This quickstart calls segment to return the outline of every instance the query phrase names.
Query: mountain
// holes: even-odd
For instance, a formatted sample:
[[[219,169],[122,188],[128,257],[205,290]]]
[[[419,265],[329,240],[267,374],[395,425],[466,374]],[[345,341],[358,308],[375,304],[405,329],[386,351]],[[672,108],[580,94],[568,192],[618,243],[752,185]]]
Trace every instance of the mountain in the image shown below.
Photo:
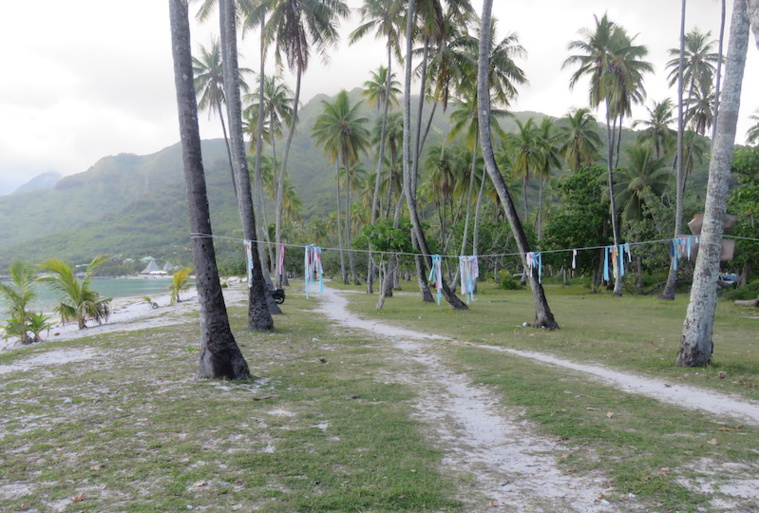
[[[35,177],[15,190],[13,194],[17,194],[27,192],[53,189],[58,181],[62,178],[59,173],[52,171],[48,171]]]
[[[12,195],[0,196],[0,270],[6,269],[12,261],[19,259],[37,262],[55,256],[70,262],[83,263],[102,253],[137,259],[147,255],[184,264],[190,263],[188,226],[180,144],[176,144],[151,155],[122,154],[102,158],[87,170],[58,180],[53,188],[30,190],[26,186]],[[306,220],[310,217],[327,215],[335,210],[336,166],[325,157],[321,148],[315,147],[311,134],[313,123],[323,109],[322,101],[333,101],[330,97],[319,95],[300,109],[300,128],[294,137],[288,167],[289,178],[302,202],[301,216]],[[241,239],[240,220],[232,185],[225,144],[222,139],[202,141],[203,156],[214,234]],[[452,104],[446,112],[438,106],[425,148],[445,140],[451,128],[447,114],[456,108]],[[542,113],[522,112],[502,120],[505,132],[515,132],[517,119],[523,122],[530,117],[541,119]],[[220,258],[239,253],[239,245],[231,241],[218,243]],[[360,114],[368,118],[372,128],[380,113],[364,102]],[[367,173],[374,170],[374,155],[369,155],[362,164]],[[698,185],[706,178],[700,168],[689,184]],[[351,104],[362,100],[359,88],[349,92]],[[277,144],[277,160],[281,161],[284,144],[281,139]],[[634,137],[634,132],[625,130],[623,144]],[[425,105],[424,127],[431,110],[431,105]],[[270,209],[267,215],[270,224],[274,218]],[[419,100],[414,97],[412,103],[415,111]],[[272,147],[266,147],[266,154],[272,156]],[[603,140],[606,131],[600,130]]]

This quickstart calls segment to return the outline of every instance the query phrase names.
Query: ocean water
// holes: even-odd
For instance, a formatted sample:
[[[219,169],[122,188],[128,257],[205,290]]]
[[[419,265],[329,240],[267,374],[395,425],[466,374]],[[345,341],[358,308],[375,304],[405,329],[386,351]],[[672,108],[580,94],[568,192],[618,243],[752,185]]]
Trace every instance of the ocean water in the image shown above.
[[[142,298],[147,296],[152,298],[169,293],[168,288],[172,281],[172,278],[93,278],[92,283],[92,289],[100,293],[101,297],[106,298],[110,297],[114,299],[128,297],[137,297]],[[58,303],[57,293],[44,284],[36,286],[37,299],[32,306],[32,311],[52,312],[54,305]],[[5,304],[1,304],[3,316],[6,311]]]

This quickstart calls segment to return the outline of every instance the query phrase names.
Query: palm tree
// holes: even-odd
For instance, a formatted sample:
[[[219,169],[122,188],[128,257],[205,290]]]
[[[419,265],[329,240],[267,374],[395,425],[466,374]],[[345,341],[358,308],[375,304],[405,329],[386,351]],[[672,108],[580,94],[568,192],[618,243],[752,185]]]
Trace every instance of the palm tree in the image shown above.
[[[557,136],[561,143],[558,149],[559,153],[564,156],[564,161],[573,172],[577,172],[581,167],[593,165],[598,157],[601,140],[597,130],[597,123],[587,108],[572,109],[561,119],[562,123],[558,125]]]
[[[48,259],[38,266],[47,273],[38,279],[48,284],[60,294],[60,303],[54,307],[54,311],[60,316],[63,322],[76,321],[79,329],[87,328],[86,321],[89,317],[100,324],[109,318],[111,298],[100,298],[99,293],[91,289],[92,274],[97,267],[109,259],[107,255],[99,255],[90,262],[81,281],[77,278],[74,270],[68,264],[57,258]]]
[[[649,145],[654,151],[655,158],[658,159],[668,153],[677,136],[675,131],[669,127],[674,121],[673,113],[674,109],[671,99],[668,98],[660,102],[654,102],[652,108],[646,107],[650,118],[633,122],[632,128],[640,126],[646,127],[636,135],[638,142]]]
[[[189,289],[189,285],[188,281],[190,276],[193,272],[193,269],[188,267],[183,267],[174,272],[172,276],[172,282],[167,289],[170,291],[170,304],[173,305],[176,303],[181,302],[180,293]]]
[[[492,146],[490,124],[490,116],[483,116],[479,126],[481,148],[486,168],[503,206],[504,212],[508,220],[517,243],[524,265],[526,255],[530,250],[522,225],[519,220],[514,203],[506,186],[495,159]],[[489,99],[489,60],[488,41],[490,36],[492,0],[483,0],[481,27],[481,35],[478,59],[478,103],[480,112],[487,113],[491,107]],[[555,320],[549,306],[542,286],[538,280],[537,269],[533,269],[530,278],[530,283],[536,310],[533,326],[549,329],[558,329],[559,325]]]
[[[625,149],[628,159],[629,167],[618,170],[618,179],[614,193],[621,210],[622,219],[635,221],[642,219],[647,215],[653,218],[653,210],[651,202],[662,197],[670,183],[671,177],[670,171],[665,162],[665,157],[656,157],[651,154],[651,148],[646,145],[637,144],[629,146]],[[654,217],[654,222],[658,221]]]
[[[281,67],[284,59],[289,68],[295,71],[296,81],[293,103],[293,111],[278,177],[276,204],[280,205],[283,201],[284,189],[284,179],[286,175],[290,150],[298,119],[302,75],[308,68],[312,49],[326,61],[328,47],[336,43],[340,37],[337,28],[338,19],[348,15],[348,6],[341,0],[273,0],[274,2],[266,28],[268,34],[267,39],[274,42],[277,61]],[[275,223],[275,241],[278,247],[282,240],[282,210],[277,208]]]
[[[506,141],[512,164],[514,174],[522,178],[523,188],[522,194],[523,204],[523,217],[522,222],[527,222],[528,213],[527,210],[527,185],[531,176],[540,164],[540,157],[537,138],[537,127],[533,118],[529,118],[526,122],[516,121],[518,129],[516,133],[508,134]]]
[[[12,318],[8,323],[6,332],[19,337],[22,344],[29,344],[34,340],[28,336],[30,316],[29,305],[37,298],[33,287],[36,271],[34,266],[28,262],[16,261],[9,268],[10,282],[0,281],[0,297],[5,300],[7,309]]]
[[[536,220],[537,236],[539,242],[542,238],[543,210],[543,194],[545,182],[550,179],[552,171],[561,167],[558,150],[556,144],[557,137],[554,131],[554,119],[547,116],[542,118],[540,123],[536,128],[537,162],[536,173],[539,179],[539,184],[538,207]]]
[[[324,110],[316,119],[313,126],[312,132],[317,144],[323,147],[324,152],[330,159],[333,164],[339,161],[338,165],[343,167],[347,173],[346,198],[346,245],[350,246],[352,218],[351,213],[351,180],[354,167],[359,161],[361,153],[366,153],[369,147],[370,135],[368,130],[365,126],[367,118],[359,116],[358,112],[363,101],[351,106],[347,91],[342,90],[332,103],[322,100]],[[353,252],[348,252],[350,276],[356,281],[357,277],[354,269]]]
[[[680,347],[676,361],[678,365],[687,367],[704,366],[710,362],[713,351],[713,330],[717,299],[716,281],[719,274],[720,256],[722,248],[723,221],[726,210],[728,189],[744,71],[749,40],[749,16],[747,12],[747,2],[739,0],[734,2],[729,41],[728,58],[723,96],[718,115],[716,137],[714,141],[709,171],[709,181],[698,255],[696,260],[690,299],[684,323]],[[751,1],[751,25],[759,30],[759,12],[755,1]]]
[[[276,141],[281,136],[284,124],[292,123],[293,107],[292,91],[277,75],[264,77],[259,83],[259,91],[254,95],[246,95],[245,99],[249,106],[245,110],[243,114],[248,121],[248,133],[256,136],[251,138],[251,145],[255,143],[254,180],[257,201],[256,210],[262,213],[265,219],[263,178],[264,166],[262,147],[264,140],[271,145],[274,170],[278,170]],[[276,209],[281,209],[282,205],[276,203],[276,194],[279,178],[272,177],[274,185],[274,194],[272,198]],[[276,287],[281,288],[281,277],[285,274],[273,268],[271,272],[277,272],[278,281]],[[275,263],[273,249],[269,243],[270,257],[270,262]],[[268,230],[261,230],[265,239],[269,242]],[[259,121],[259,112],[263,119]],[[268,222],[264,222],[263,226],[268,226]],[[259,138],[258,129],[262,132]],[[259,244],[260,252],[263,248]]]
[[[595,18],[596,23],[595,30],[583,29],[579,32],[583,37],[570,43],[568,49],[578,51],[566,59],[562,67],[578,66],[570,81],[570,88],[573,88],[580,79],[586,76],[590,78],[589,99],[591,107],[597,108],[601,103],[605,104],[608,147],[607,168],[609,190],[614,190],[615,144],[619,145],[619,139],[616,133],[617,125],[621,134],[623,119],[631,114],[632,105],[643,100],[645,94],[642,86],[643,74],[653,70],[651,64],[643,60],[648,50],[643,46],[634,44],[635,37],[631,38],[623,28],[611,21],[604,15],[601,19]],[[611,195],[610,215],[615,246],[619,244],[620,240],[616,212],[615,197]],[[621,278],[617,269],[614,288],[614,295],[618,296],[622,294]]]
[[[689,96],[704,83],[712,84],[717,62],[719,57],[718,53],[713,51],[716,40],[710,40],[711,32],[702,33],[697,28],[685,34],[684,45],[684,56],[683,87]],[[668,78],[670,87],[676,84],[678,80],[680,57],[680,48],[674,48],[667,51],[671,58],[665,66],[669,71]]]
[[[200,57],[193,59],[194,84],[199,98],[198,107],[202,110],[208,109],[210,116],[217,113],[221,124],[229,161],[235,195],[237,191],[234,176],[231,151],[224,115],[224,105],[226,101],[223,83],[223,76],[221,52],[221,47],[218,39],[213,38],[209,50],[203,46],[200,47]],[[245,82],[241,80],[241,87],[247,89]],[[251,72],[247,68],[243,68],[240,72]]]
[[[403,113],[404,128],[403,135],[403,156],[402,160],[404,191],[412,227],[412,239],[415,248],[420,250],[428,267],[432,269],[432,259],[417,208],[415,177],[412,176],[411,147],[410,141],[411,137],[411,89],[413,40],[416,0],[409,0],[406,18],[407,22],[406,35]],[[455,309],[468,309],[467,305],[452,293],[446,282],[442,279],[442,293],[449,304]],[[424,301],[433,300],[427,286],[426,277],[421,260],[416,258],[417,274]]]
[[[750,116],[750,120],[756,121],[748,130],[746,135],[748,144],[752,144],[756,143],[759,139],[759,115],[755,114]]]
[[[234,0],[219,0],[219,12],[224,83],[227,99],[226,103],[230,132],[233,162],[238,191],[237,200],[244,238],[248,240],[258,240],[258,233],[257,229],[242,126],[242,115],[241,92],[237,59],[236,13]],[[248,329],[262,331],[267,331],[273,329],[272,311],[278,311],[269,292],[264,276],[257,244],[253,244],[251,253],[252,259],[252,281],[249,285],[248,320]]]
[[[393,102],[392,98],[396,97],[399,92],[393,79],[392,58],[393,52],[400,60],[400,29],[402,12],[402,3],[397,0],[365,0],[359,10],[363,23],[350,34],[350,43],[354,43],[373,30],[376,38],[382,38],[386,39],[387,59],[387,67],[380,67],[379,74],[373,74],[374,80],[365,83],[368,98],[371,104],[376,104],[382,111],[382,118],[374,188],[371,210],[371,223],[376,224],[378,213],[379,190],[382,179],[388,115],[389,109]],[[369,258],[369,268],[367,274],[367,292],[372,294],[373,290],[374,273],[371,252]]]
[[[196,236],[192,238],[192,251],[196,272],[196,281],[200,305],[201,335],[200,378],[216,378],[243,379],[249,377],[249,368],[236,343],[230,328],[217,268],[207,198],[197,117],[197,107],[194,86],[187,78],[192,76],[191,42],[187,3],[183,0],[169,0],[172,38],[172,51],[180,133],[182,146],[183,166],[186,186],[190,231]]]

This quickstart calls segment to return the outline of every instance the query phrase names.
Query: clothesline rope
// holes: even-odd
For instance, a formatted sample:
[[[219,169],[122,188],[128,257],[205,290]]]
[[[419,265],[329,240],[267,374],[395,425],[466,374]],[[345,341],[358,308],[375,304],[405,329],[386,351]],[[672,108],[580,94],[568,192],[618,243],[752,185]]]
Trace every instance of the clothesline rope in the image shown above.
[[[420,253],[396,252],[388,251],[366,250],[347,248],[341,250],[364,254],[374,253],[372,254],[403,256],[423,256],[431,258],[436,255],[427,255]],[[572,253],[581,251],[602,250],[614,245],[606,245],[592,246],[586,247],[540,251],[541,254]],[[214,239],[229,240],[239,242],[245,242],[245,239],[234,237],[196,233],[192,233],[189,238],[194,239],[207,238]],[[486,258],[521,257],[526,255],[519,252],[513,252],[511,253],[495,253],[483,255],[476,255],[481,259]],[[660,239],[647,241],[631,242],[625,243],[629,247],[653,244],[668,243],[673,240],[670,238]],[[759,242],[759,239],[755,238],[732,236],[722,236],[726,239],[732,239],[745,240]],[[305,249],[309,245],[280,243],[284,247]],[[441,258],[448,259],[459,259],[460,255],[440,255]],[[274,242],[264,241],[252,240],[253,243],[261,243],[277,247]],[[326,247],[322,247],[322,251],[340,251],[340,248]]]

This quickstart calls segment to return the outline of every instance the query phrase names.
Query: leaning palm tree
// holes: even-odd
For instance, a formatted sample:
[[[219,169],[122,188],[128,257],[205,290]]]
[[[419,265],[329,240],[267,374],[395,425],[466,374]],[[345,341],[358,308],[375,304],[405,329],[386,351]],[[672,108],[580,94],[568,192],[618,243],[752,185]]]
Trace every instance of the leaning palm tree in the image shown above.
[[[195,92],[193,84],[186,78],[192,76],[191,42],[187,3],[183,0],[170,0],[169,6],[171,25],[171,36],[178,118],[182,148],[183,164],[188,206],[190,232],[196,235],[192,239],[192,251],[195,267],[197,288],[199,296],[201,348],[199,372],[201,378],[245,379],[250,376],[249,368],[236,343],[230,327],[219,277],[214,245],[211,239],[212,231],[201,152]]]
[[[363,101],[351,106],[347,91],[342,90],[332,103],[322,100],[323,111],[316,119],[313,126],[312,132],[317,144],[323,147],[324,152],[330,159],[332,163],[336,163],[346,170],[346,195],[345,244],[350,247],[352,218],[351,185],[352,173],[360,159],[360,155],[368,151],[370,139],[370,134],[366,126],[367,118],[360,116],[358,112]],[[354,266],[353,252],[349,252],[348,256],[351,279],[357,279]]]
[[[101,324],[109,318],[111,312],[110,307],[111,298],[100,298],[99,293],[91,288],[92,274],[97,267],[108,260],[108,255],[99,255],[88,264],[81,282],[77,277],[74,269],[62,260],[55,258],[50,258],[38,266],[47,273],[40,277],[40,281],[49,285],[58,293],[60,302],[54,307],[54,311],[61,317],[62,322],[76,321],[79,329],[85,329],[87,319],[91,319]]]
[[[501,174],[495,159],[492,146],[490,124],[490,116],[484,115],[481,120],[479,127],[480,142],[486,168],[503,206],[504,212],[508,220],[517,243],[524,265],[526,262],[526,255],[530,250],[529,245],[515,208],[512,198]],[[492,0],[483,0],[481,27],[481,36],[478,60],[478,103],[480,112],[485,113],[491,108],[489,97],[489,54],[487,42],[490,36]],[[532,326],[550,329],[560,328],[549,307],[543,288],[538,279],[538,270],[533,268],[530,277],[530,284],[535,304],[535,319]]]
[[[224,85],[227,93],[227,111],[230,128],[230,138],[235,176],[238,191],[237,202],[242,225],[243,237],[248,240],[258,240],[255,214],[242,125],[242,111],[240,77],[238,63],[236,24],[236,12],[234,0],[219,0],[219,15],[222,51]],[[268,284],[265,279],[257,243],[251,246],[251,271],[252,281],[249,285],[247,326],[250,330],[267,331],[273,329],[272,313],[280,312],[268,291]]]
[[[33,287],[36,270],[34,266],[28,262],[16,261],[9,268],[9,282],[0,281],[0,297],[5,301],[7,310],[11,317],[7,325],[6,332],[18,336],[22,344],[32,343],[33,339],[28,335],[30,315],[29,307],[36,297],[36,293]]]
[[[416,179],[412,170],[410,134],[411,120],[411,90],[413,41],[416,0],[410,0],[408,3],[406,19],[406,36],[403,111],[403,155],[402,159],[404,192],[412,226],[412,239],[415,245],[422,253],[428,267],[432,270],[432,257],[418,212],[416,200]],[[447,302],[455,309],[468,309],[467,305],[456,296],[450,289],[444,279],[441,279],[441,291]],[[420,271],[423,267],[421,260],[417,259],[417,274],[422,292],[425,300],[432,300],[427,284],[425,273]]]

